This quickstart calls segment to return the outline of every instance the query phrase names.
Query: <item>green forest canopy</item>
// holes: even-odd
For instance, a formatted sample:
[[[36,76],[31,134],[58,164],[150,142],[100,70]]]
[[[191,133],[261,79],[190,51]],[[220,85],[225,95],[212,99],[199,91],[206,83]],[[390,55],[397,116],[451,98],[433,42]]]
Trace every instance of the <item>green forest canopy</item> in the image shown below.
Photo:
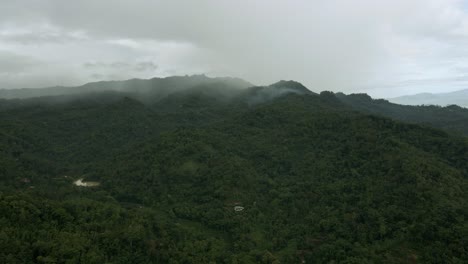
[[[5,263],[301,263],[465,263],[468,258],[467,194],[468,146],[465,123],[451,129],[450,117],[465,118],[466,108],[410,108],[362,97],[324,92],[319,95],[308,91],[296,82],[282,82],[268,87],[241,88],[210,83],[191,86],[174,93],[149,100],[139,100],[130,92],[112,91],[89,95],[53,97],[2,101],[0,105],[0,222],[0,260]],[[72,184],[77,179],[100,182],[98,187],[79,187]],[[242,206],[244,210],[234,211],[235,206]],[[405,123],[397,120],[402,120],[423,125]],[[448,114],[453,109],[459,114]]]

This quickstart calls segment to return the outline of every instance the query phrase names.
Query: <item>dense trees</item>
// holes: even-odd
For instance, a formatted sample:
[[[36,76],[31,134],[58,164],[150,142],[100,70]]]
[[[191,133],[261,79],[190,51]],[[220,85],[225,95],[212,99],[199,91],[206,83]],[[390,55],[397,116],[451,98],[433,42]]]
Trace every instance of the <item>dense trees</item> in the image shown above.
[[[269,87],[242,93],[238,99],[226,100],[198,88],[194,91],[184,92],[150,104],[126,98],[98,101],[84,98],[64,104],[10,107],[0,112],[0,249],[0,261],[8,263],[299,263],[303,261],[310,263],[464,263],[468,258],[467,198],[468,140],[439,130],[354,111],[332,93],[303,93],[299,84],[285,82],[276,85],[293,85],[293,94],[274,92],[275,96],[264,96]],[[79,178],[101,182],[101,186],[90,188],[73,186],[72,181]],[[258,101],[259,93],[269,100]],[[241,206],[243,210],[235,211],[234,206]],[[258,99],[253,104],[250,95]]]
[[[412,106],[395,104],[382,99],[373,99],[369,96],[365,94],[357,94],[345,95],[341,93],[335,94],[339,100],[356,110],[368,113],[386,116],[398,120],[426,125],[465,135],[468,135],[468,109],[455,105],[451,105],[444,107],[433,105],[428,105]]]

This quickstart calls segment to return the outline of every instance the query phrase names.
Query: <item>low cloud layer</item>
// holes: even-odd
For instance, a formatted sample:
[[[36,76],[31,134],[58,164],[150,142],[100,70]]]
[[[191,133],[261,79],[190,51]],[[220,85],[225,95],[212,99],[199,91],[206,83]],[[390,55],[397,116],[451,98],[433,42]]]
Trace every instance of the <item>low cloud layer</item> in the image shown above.
[[[439,92],[468,88],[468,19],[467,2],[459,0],[358,0],[354,1],[340,0],[315,1],[297,0],[286,1],[248,0],[230,1],[226,0],[172,1],[134,0],[67,1],[55,0],[7,0],[0,3],[0,88],[37,87],[59,85],[75,85],[91,81],[205,73],[212,76],[237,76],[257,84],[268,84],[283,79],[292,79],[303,83],[314,91],[328,90],[350,92],[366,92],[372,95],[389,97],[426,91]]]

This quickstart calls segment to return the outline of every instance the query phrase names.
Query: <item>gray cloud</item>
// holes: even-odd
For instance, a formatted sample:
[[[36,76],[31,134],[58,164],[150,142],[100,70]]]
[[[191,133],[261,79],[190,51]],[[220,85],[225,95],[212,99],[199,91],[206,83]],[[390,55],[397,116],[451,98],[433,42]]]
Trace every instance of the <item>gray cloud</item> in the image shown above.
[[[87,62],[83,64],[83,67],[87,69],[101,69],[122,70],[126,70],[140,72],[150,71],[154,71],[159,68],[158,67],[154,62],[150,61],[145,61],[135,62],[134,64],[122,61],[117,61],[109,63],[103,62]]]
[[[146,61],[148,62],[140,62],[136,64],[134,69],[139,72],[152,71],[156,70],[159,67],[156,64],[150,61]]]
[[[20,74],[40,64],[40,62],[30,57],[17,54],[10,52],[0,51],[0,75],[11,74]]]
[[[0,38],[5,42],[14,44],[16,43],[24,45],[38,45],[50,43],[62,43],[66,42],[75,41],[85,38],[80,32],[70,33],[48,31],[22,32],[16,32],[6,33],[0,34]]]
[[[96,73],[94,73],[90,75],[91,78],[97,80],[101,80],[105,79],[106,76],[102,74]]]
[[[54,81],[58,80],[72,84],[100,79],[145,78],[178,74],[206,73],[212,75],[229,75],[241,77],[258,84],[267,84],[282,79],[292,79],[302,82],[313,90],[362,91],[381,96],[394,96],[434,88],[430,83],[416,82],[422,79],[437,79],[444,80],[458,78],[460,74],[456,69],[468,67],[468,19],[465,2],[460,0],[357,0],[353,1],[341,0],[314,1],[298,0],[285,1],[249,0],[230,1],[226,0],[172,1],[134,0],[92,0],[70,1],[52,0],[34,1],[22,0],[12,1],[8,0],[0,2],[0,50],[17,54],[46,63],[47,67],[40,66],[29,68],[22,78],[12,78],[7,82],[0,80],[0,87],[38,86],[42,84],[55,85]],[[459,88],[449,81],[440,85],[440,90]]]
[[[98,62],[85,62],[87,63],[83,64],[83,67],[90,69],[99,68],[107,68],[116,69],[129,68],[131,65],[125,62],[114,62],[110,63]]]

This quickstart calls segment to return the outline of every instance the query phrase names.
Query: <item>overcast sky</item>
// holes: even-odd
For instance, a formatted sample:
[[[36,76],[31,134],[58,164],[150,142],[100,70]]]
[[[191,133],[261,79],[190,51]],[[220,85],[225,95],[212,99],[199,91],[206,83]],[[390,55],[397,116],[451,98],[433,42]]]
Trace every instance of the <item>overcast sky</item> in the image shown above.
[[[271,83],[283,79],[300,81],[313,91],[366,92],[377,97],[387,97],[424,92],[444,92],[468,88],[468,2],[460,0],[237,0],[158,1],[154,0],[0,0],[0,88],[17,88],[83,84],[89,81],[160,77],[204,73],[210,76],[231,76],[240,77],[258,85]]]

